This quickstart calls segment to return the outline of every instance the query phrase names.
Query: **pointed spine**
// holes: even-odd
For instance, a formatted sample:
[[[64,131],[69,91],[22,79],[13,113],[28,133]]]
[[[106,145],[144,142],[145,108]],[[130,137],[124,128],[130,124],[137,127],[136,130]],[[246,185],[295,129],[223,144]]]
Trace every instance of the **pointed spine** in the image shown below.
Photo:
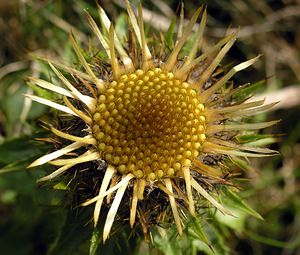
[[[72,98],[74,98],[74,96],[67,90],[61,87],[55,85],[51,83],[44,80],[39,79],[34,77],[29,77],[30,82],[31,82],[40,87],[54,92],[59,94],[62,95]]]
[[[103,242],[105,242],[106,241],[108,237],[117,212],[121,202],[124,194],[129,183],[129,181],[127,181],[119,188],[116,194],[113,202],[108,213],[104,227],[103,234]]]
[[[39,57],[38,59],[45,62],[50,63],[62,70],[72,75],[75,75],[91,82],[93,82],[92,76],[91,78],[88,74],[87,74],[77,70],[77,69],[70,67],[52,59],[51,59],[44,57]],[[104,81],[100,79],[99,78],[99,82],[104,83]]]
[[[199,88],[201,88],[215,70],[222,60],[226,54],[230,49],[234,43],[236,39],[236,34],[233,34],[231,38],[230,39],[220,51],[217,55],[214,60],[210,65],[204,72],[196,82],[195,82]]]
[[[93,152],[87,155],[82,155],[78,157],[74,158],[66,159],[59,159],[48,162],[53,165],[60,166],[71,164],[78,164],[86,162],[93,161],[101,158],[98,152]]]
[[[70,40],[74,50],[84,68],[88,74],[91,78],[92,80],[96,85],[99,90],[102,91],[104,90],[104,85],[102,81],[103,80],[98,79],[94,73],[91,69],[89,65],[82,54],[80,49],[77,43],[73,34],[71,32],[70,36]]]
[[[120,67],[118,63],[118,60],[116,56],[115,50],[114,33],[114,28],[112,24],[111,25],[109,29],[109,40],[110,40],[109,44],[111,59],[111,64],[113,73],[113,77],[116,81],[119,78],[120,74]]]
[[[176,202],[174,196],[169,195],[169,199],[170,203],[174,218],[175,222],[179,235],[182,235],[183,233],[180,217],[178,211]],[[163,181],[165,181],[166,187],[168,189],[171,194],[173,194],[172,184],[170,179],[168,178],[167,178]]]
[[[260,56],[258,56],[254,58],[244,62],[234,67],[226,74],[211,87],[203,92],[200,96],[200,100],[203,102],[206,102],[209,98],[211,96],[219,89],[232,77],[238,72],[252,65],[257,61]],[[224,46],[223,50],[226,46]]]
[[[74,107],[74,105],[68,100],[66,96],[64,96],[63,99],[64,103],[66,104],[68,109],[69,109],[73,112],[80,118],[85,122],[90,125],[92,125],[93,122],[91,118],[87,115],[81,111]]]
[[[96,145],[97,143],[96,139],[91,137],[90,135],[85,137],[80,137],[68,134],[61,131],[53,127],[51,127],[51,131],[56,135],[62,138],[73,141],[78,142],[85,144],[87,144]]]
[[[274,120],[276,121],[263,122],[259,123],[255,123],[237,124],[228,124],[212,125],[207,127],[207,129],[206,133],[209,134],[213,134],[219,132],[227,131],[242,130],[256,130],[266,128],[274,125],[278,123],[280,121]]]
[[[176,76],[181,77],[183,80],[191,70],[202,61],[213,56],[217,51],[233,37],[233,35],[230,35],[220,40],[217,44],[210,48],[198,57],[192,60],[190,63],[183,66],[177,70],[175,72]]]
[[[189,203],[189,210],[192,216],[196,217],[194,201],[192,193],[191,182],[191,176],[189,167],[185,166],[184,166],[182,170],[183,170],[184,178],[185,179],[187,195]]]
[[[175,44],[176,45],[177,45],[181,37],[182,37],[184,24],[184,3],[182,0],[180,8],[179,23],[178,27],[177,38]]]
[[[146,42],[144,27],[143,17],[142,8],[141,2],[139,3],[138,14],[139,14],[138,17],[139,26],[141,39],[142,57],[142,59],[143,69],[146,70],[149,68],[149,65],[152,66],[152,63],[150,63],[152,59],[152,56]]]
[[[117,50],[120,55],[122,61],[126,70],[128,71],[132,71],[134,68],[131,58],[128,55],[122,45],[116,33],[114,33],[114,35],[116,47]],[[98,2],[97,3],[100,18],[104,25],[108,33],[111,25],[111,23],[105,12]]]
[[[184,64],[182,68],[183,68],[187,65],[194,59],[198,49],[202,42],[203,38],[204,29],[206,24],[207,16],[206,7],[203,12],[201,21],[198,29],[196,33],[196,39],[187,59]]]
[[[76,164],[68,164],[70,165],[65,165],[59,168],[50,174],[39,179],[38,179],[37,183],[41,183],[43,182],[50,181],[56,177],[60,175],[75,165]]]
[[[165,71],[169,71],[173,70],[174,67],[177,60],[177,57],[184,44],[188,38],[199,15],[202,9],[202,7],[200,7],[194,14],[188,24],[182,36],[177,43],[174,48],[168,59],[164,65],[163,68]]]
[[[82,102],[92,111],[95,109],[96,102],[95,99],[88,96],[84,95],[77,90],[65,77],[64,75],[49,62],[48,64],[53,71],[66,87],[71,90],[71,92],[74,96],[75,97]]]
[[[133,228],[135,221],[137,208],[138,198],[138,181],[135,181],[133,188],[133,194],[131,206],[130,215],[130,224],[131,228]]]
[[[63,105],[58,104],[53,102],[50,100],[42,98],[37,96],[27,94],[23,95],[29,98],[34,101],[39,103],[50,107],[66,113],[69,114],[76,116],[78,116],[77,113],[76,113],[70,109],[70,108]]]
[[[144,69],[147,69],[148,65],[151,64],[152,56],[146,42],[144,31],[143,19],[142,12],[142,8],[140,4],[139,7],[139,11],[138,9],[139,15],[138,14],[139,22],[138,24],[136,17],[128,0],[126,0],[127,5],[127,9],[131,24],[135,33],[137,39],[142,50],[143,66]]]
[[[251,151],[248,149],[249,152],[246,151],[246,152],[239,150],[243,148],[239,148],[224,146],[210,142],[209,143],[208,141],[204,143],[202,148],[203,152],[208,153],[216,154],[220,154],[245,157],[268,157],[273,156],[278,153],[272,151],[271,153],[269,149],[265,149],[264,153],[262,153],[263,149],[254,151],[254,149],[251,149]]]
[[[109,59],[111,59],[109,47],[96,23],[89,13],[86,10],[85,12],[86,16],[88,20],[90,26],[92,30],[97,37],[100,42],[102,45]]]
[[[39,158],[29,165],[28,168],[34,167],[45,164],[46,163],[57,158],[66,154],[79,148],[83,146],[84,144],[77,142],[75,142],[61,149],[51,153],[43,156]]]
[[[97,196],[81,204],[83,206],[87,206],[103,198],[109,194],[110,194],[118,189],[123,185],[131,180],[131,179],[135,177],[133,174],[128,174],[117,184],[111,188],[100,195]]]
[[[99,192],[99,196],[101,196],[106,190],[112,178],[116,171],[115,168],[109,165],[107,169],[103,178]],[[94,227],[96,227],[98,222],[102,205],[104,197],[103,197],[96,201],[94,212]]]
[[[233,214],[227,209],[215,200],[212,196],[208,194],[206,190],[203,188],[192,178],[191,180],[191,184],[195,190],[199,193],[206,199],[215,207],[224,214],[227,215],[233,216]]]

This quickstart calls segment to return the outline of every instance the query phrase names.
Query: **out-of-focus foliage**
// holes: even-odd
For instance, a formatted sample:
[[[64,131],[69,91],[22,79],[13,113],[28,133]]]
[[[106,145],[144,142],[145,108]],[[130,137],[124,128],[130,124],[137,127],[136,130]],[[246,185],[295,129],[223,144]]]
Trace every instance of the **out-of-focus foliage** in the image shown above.
[[[33,93],[31,88],[26,85],[26,76],[39,76],[53,78],[45,65],[31,60],[33,55],[43,55],[72,64],[75,60],[68,39],[68,32],[72,29],[76,36],[88,48],[91,44],[88,38],[90,33],[83,12],[86,7],[95,18],[97,14],[94,1],[29,1],[0,1],[0,101],[0,254],[87,254],[88,249],[93,254],[120,254],[165,254],[196,254],[200,251],[206,254],[230,254],[229,249],[236,254],[274,254],[295,255],[300,253],[300,199],[299,195],[300,179],[300,35],[300,1],[294,0],[262,1],[258,0],[212,1],[185,1],[185,17],[190,17],[196,6],[202,3],[207,5],[209,15],[205,41],[203,47],[207,47],[225,34],[227,29],[240,28],[240,38],[229,54],[224,64],[237,63],[262,53],[261,61],[252,68],[239,74],[235,79],[239,84],[267,80],[249,87],[247,94],[254,90],[260,95],[274,100],[283,99],[270,113],[258,115],[259,120],[281,119],[281,123],[274,128],[264,131],[265,134],[277,133],[278,145],[272,146],[282,154],[278,157],[255,160],[240,181],[244,190],[237,197],[226,189],[221,191],[227,195],[227,200],[223,202],[235,212],[236,218],[225,216],[213,210],[209,212],[209,216],[198,220],[187,219],[188,231],[183,239],[179,239],[176,235],[175,227],[166,228],[161,226],[153,231],[153,235],[148,239],[152,241],[152,249],[143,241],[142,233],[133,232],[119,222],[116,228],[117,233],[100,250],[97,241],[101,233],[94,231],[91,243],[92,227],[89,223],[91,212],[87,209],[74,208],[66,202],[70,194],[61,183],[40,188],[35,181],[44,174],[43,169],[26,170],[26,166],[50,148],[43,142],[33,139],[47,136],[42,123],[55,114],[39,104],[32,103],[23,97],[23,93]],[[149,13],[146,30],[151,26],[167,34],[166,45],[172,45],[173,14],[178,14],[178,0],[156,1],[143,1],[145,12]],[[105,1],[100,2],[116,22],[117,34],[126,34],[126,18],[122,5],[123,1]],[[240,137],[245,142],[255,142],[256,137]],[[273,142],[272,138],[265,136],[263,142],[267,144]],[[234,96],[245,97],[245,92]],[[265,221],[259,220],[261,214]],[[213,244],[214,253],[209,245]],[[255,208],[257,213],[250,208]]]

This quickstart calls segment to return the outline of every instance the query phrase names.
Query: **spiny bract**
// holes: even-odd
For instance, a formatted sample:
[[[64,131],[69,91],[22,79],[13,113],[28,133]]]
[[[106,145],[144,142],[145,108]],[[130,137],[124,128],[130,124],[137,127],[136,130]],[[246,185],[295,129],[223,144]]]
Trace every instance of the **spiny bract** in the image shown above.
[[[64,105],[32,95],[26,95],[33,100],[56,109],[86,123],[84,131],[89,133],[85,136],[75,136],[51,127],[52,132],[59,137],[74,142],[61,149],[39,158],[29,166],[33,167],[47,163],[60,167],[55,171],[39,181],[50,180],[79,164],[91,161],[98,162],[102,159],[106,161],[108,165],[100,180],[99,195],[83,203],[84,206],[95,203],[94,216],[94,225],[98,222],[101,208],[105,197],[110,196],[106,203],[110,206],[104,227],[103,236],[104,242],[108,237],[118,209],[126,190],[132,190],[130,210],[130,225],[134,226],[139,201],[149,199],[143,195],[146,188],[161,190],[169,201],[178,232],[182,235],[181,211],[178,210],[177,198],[184,200],[183,205],[187,208],[192,216],[196,216],[195,202],[194,197],[200,194],[209,201],[218,209],[224,213],[231,213],[212,197],[200,184],[201,176],[221,181],[227,170],[217,166],[208,165],[204,159],[206,155],[223,155],[233,158],[237,156],[252,157],[271,155],[274,151],[264,148],[256,148],[239,144],[226,133],[234,131],[236,135],[240,130],[252,130],[264,128],[276,123],[276,121],[261,123],[228,123],[227,120],[237,120],[244,116],[249,116],[273,106],[263,105],[264,101],[228,104],[228,99],[234,90],[223,88],[235,73],[252,65],[257,58],[241,63],[219,78],[213,78],[215,70],[236,39],[236,33],[227,36],[218,43],[198,56],[203,39],[203,33],[206,21],[206,10],[201,7],[194,14],[186,26],[180,21],[175,44],[170,54],[163,41],[159,50],[149,48],[146,42],[141,5],[139,5],[137,19],[128,1],[127,8],[132,34],[128,36],[135,39],[137,43],[126,41],[127,47],[123,46],[104,10],[99,6],[100,17],[105,31],[101,31],[91,16],[87,13],[88,23],[104,48],[111,71],[106,74],[99,72],[94,63],[88,63],[74,37],[70,36],[71,43],[85,72],[49,60],[50,67],[61,81],[65,88],[37,78],[30,78],[33,84],[57,93],[63,96]],[[201,12],[203,17],[195,32],[196,36],[188,55],[179,59],[179,54],[189,38]],[[82,155],[58,159],[63,156],[86,149]],[[68,79],[56,67],[73,76],[73,80]],[[115,193],[112,203],[110,197]],[[85,90],[79,89],[84,84]],[[155,52],[165,52],[156,55]]]

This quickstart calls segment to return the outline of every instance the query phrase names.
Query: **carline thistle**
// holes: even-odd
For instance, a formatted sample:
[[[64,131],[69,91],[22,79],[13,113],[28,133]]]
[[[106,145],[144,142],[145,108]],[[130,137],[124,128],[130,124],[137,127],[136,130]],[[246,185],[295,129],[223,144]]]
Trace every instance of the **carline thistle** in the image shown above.
[[[252,147],[241,143],[235,137],[241,132],[265,128],[277,123],[277,121],[254,123],[243,122],[243,118],[251,116],[271,108],[274,104],[265,105],[263,100],[251,102],[230,102],[231,96],[241,87],[233,88],[230,81],[234,74],[252,65],[258,57],[246,61],[235,66],[222,76],[217,76],[216,71],[222,60],[234,43],[237,37],[236,33],[226,36],[213,46],[203,52],[201,48],[207,16],[205,8],[201,7],[195,12],[187,24],[180,20],[172,49],[167,48],[164,38],[157,48],[148,44],[144,28],[142,8],[140,3],[136,16],[128,0],[126,1],[129,20],[129,39],[122,41],[116,33],[114,27],[102,7],[98,5],[103,32],[87,11],[87,19],[91,29],[100,43],[106,55],[105,64],[109,66],[110,72],[100,73],[96,63],[87,61],[73,34],[70,35],[70,40],[83,70],[71,67],[49,60],[49,66],[61,82],[62,86],[38,78],[30,77],[30,83],[58,94],[62,97],[62,102],[56,102],[33,95],[26,95],[32,100],[48,106],[85,124],[80,136],[56,128],[50,124],[53,134],[65,141],[69,145],[41,157],[33,162],[29,167],[35,167],[46,163],[57,166],[56,170],[38,181],[47,181],[57,177],[87,162],[98,164],[99,160],[103,160],[108,164],[96,178],[98,182],[97,195],[84,202],[83,206],[94,205],[93,221],[96,228],[103,203],[109,208],[103,230],[103,241],[108,238],[119,207],[126,193],[130,194],[127,203],[130,217],[129,221],[131,228],[138,222],[144,213],[138,205],[150,199],[153,189],[157,191],[168,201],[179,235],[183,233],[184,224],[182,220],[183,210],[195,218],[199,212],[195,204],[202,196],[223,213],[231,215],[231,212],[218,202],[203,185],[201,180],[205,178],[225,185],[229,183],[224,177],[231,171],[221,164],[210,165],[205,159],[207,155],[222,156],[234,160],[239,157],[258,157],[274,155],[276,152],[267,148]],[[187,56],[179,56],[192,33],[196,35]],[[155,221],[163,223],[166,219],[166,214],[162,211],[155,214]],[[195,27],[201,13],[202,19]],[[155,203],[151,199],[151,204],[155,209]],[[183,17],[183,7],[180,15]]]

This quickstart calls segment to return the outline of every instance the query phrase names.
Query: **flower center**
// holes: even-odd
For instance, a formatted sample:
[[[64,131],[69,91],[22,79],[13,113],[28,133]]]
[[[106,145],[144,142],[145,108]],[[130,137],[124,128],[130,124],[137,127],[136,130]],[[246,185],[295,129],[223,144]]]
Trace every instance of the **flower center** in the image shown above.
[[[93,133],[98,143],[98,149],[108,163],[115,166],[119,173],[132,173],[138,178],[144,178],[151,181],[173,176],[184,166],[190,166],[193,160],[198,156],[201,149],[201,145],[205,139],[205,119],[203,115],[204,107],[199,101],[196,91],[187,83],[176,79],[172,73],[163,71],[158,67],[147,71],[137,70],[130,74],[123,74],[118,81],[112,81],[104,93],[99,96],[97,107],[93,115]]]

